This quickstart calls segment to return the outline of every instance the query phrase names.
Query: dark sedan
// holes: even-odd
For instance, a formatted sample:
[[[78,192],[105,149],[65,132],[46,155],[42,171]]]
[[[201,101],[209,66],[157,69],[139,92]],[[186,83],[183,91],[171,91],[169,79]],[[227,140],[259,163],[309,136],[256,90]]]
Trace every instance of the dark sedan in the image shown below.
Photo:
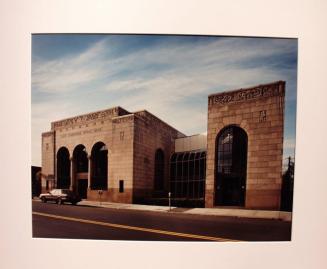
[[[62,204],[66,202],[73,203],[71,204],[75,205],[82,200],[81,199],[79,196],[79,195],[68,189],[54,189],[49,192],[44,194],[42,194],[38,197],[40,198],[42,202],[46,203],[48,201],[53,201],[59,204]]]

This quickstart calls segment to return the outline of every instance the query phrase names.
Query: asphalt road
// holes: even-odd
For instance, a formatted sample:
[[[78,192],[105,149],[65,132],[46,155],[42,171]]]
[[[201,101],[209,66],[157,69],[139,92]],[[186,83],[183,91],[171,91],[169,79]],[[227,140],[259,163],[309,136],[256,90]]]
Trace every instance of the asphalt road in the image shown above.
[[[241,218],[194,215],[189,215],[176,212],[175,213],[143,211],[102,208],[84,206],[60,205],[48,203],[44,204],[33,200],[32,205],[33,237],[48,238],[87,239],[118,240],[137,240],[160,241],[270,241],[289,241],[291,238],[291,223],[278,220],[251,219]]]

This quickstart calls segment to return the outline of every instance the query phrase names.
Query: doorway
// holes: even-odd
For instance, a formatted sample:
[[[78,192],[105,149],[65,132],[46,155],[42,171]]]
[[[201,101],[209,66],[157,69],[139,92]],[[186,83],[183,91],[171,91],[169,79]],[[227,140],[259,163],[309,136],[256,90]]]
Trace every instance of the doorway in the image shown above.
[[[83,199],[87,199],[87,194],[88,180],[86,179],[79,179],[78,182],[78,192],[79,196]]]
[[[215,205],[226,206],[245,206],[246,181],[247,161],[247,135],[245,131],[239,127],[235,126],[228,126],[221,131],[217,136],[216,142],[215,181]]]

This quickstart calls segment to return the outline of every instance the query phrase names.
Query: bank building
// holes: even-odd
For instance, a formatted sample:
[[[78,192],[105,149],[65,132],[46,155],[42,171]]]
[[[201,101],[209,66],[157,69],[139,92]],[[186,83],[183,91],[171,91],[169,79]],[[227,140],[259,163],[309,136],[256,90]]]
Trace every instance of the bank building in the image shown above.
[[[187,136],[146,110],[131,112],[120,107],[116,107],[52,122],[51,130],[42,134],[42,190],[46,191],[55,188],[69,188],[77,192],[85,199],[98,200],[100,195],[102,201],[125,203],[134,203],[165,204],[170,191],[173,205],[182,206],[213,207],[220,206],[259,209],[270,209],[279,210],[281,197],[284,115],[285,81],[278,81],[273,83],[208,95],[207,134]]]

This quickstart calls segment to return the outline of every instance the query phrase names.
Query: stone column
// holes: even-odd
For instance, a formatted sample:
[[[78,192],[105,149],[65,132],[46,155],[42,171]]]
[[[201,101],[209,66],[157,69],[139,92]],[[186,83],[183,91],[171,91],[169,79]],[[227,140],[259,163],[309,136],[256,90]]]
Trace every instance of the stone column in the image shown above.
[[[53,187],[58,188],[58,182],[57,167],[57,161],[55,158],[54,171],[54,184],[55,186]]]
[[[74,169],[73,165],[74,165],[73,157],[70,157],[70,182],[71,180],[70,185],[70,190],[73,190],[74,176]]]
[[[91,177],[92,173],[91,169],[92,165],[92,160],[91,155],[89,155],[87,156],[88,160],[88,189],[92,188],[91,187]]]

